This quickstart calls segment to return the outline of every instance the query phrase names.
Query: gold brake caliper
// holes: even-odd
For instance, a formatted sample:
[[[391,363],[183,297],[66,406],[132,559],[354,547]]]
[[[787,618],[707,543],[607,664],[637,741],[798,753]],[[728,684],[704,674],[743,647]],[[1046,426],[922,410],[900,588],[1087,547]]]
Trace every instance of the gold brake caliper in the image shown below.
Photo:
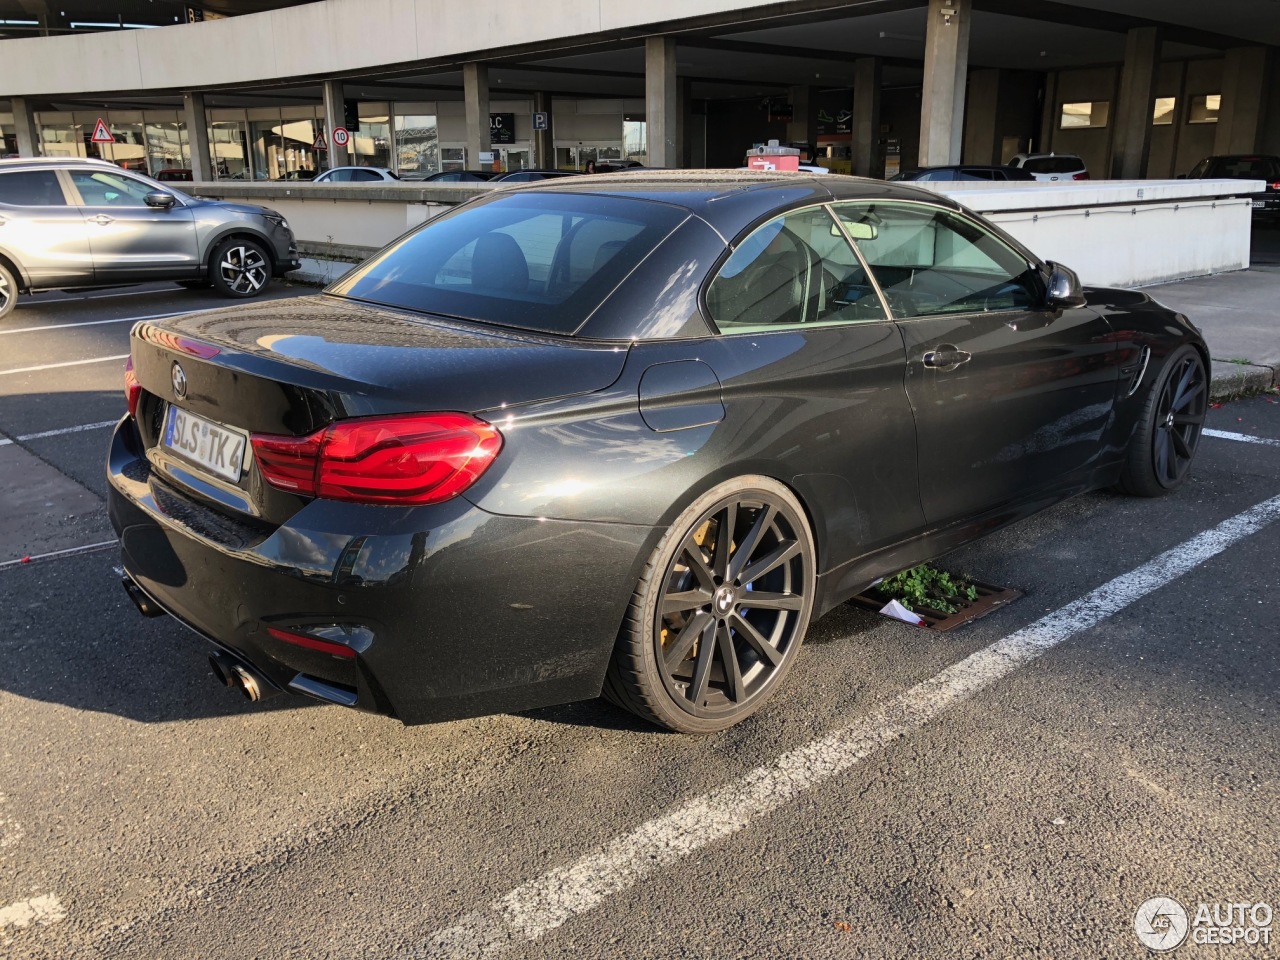
[[[692,537],[699,547],[704,547],[707,538],[712,529],[712,519],[707,519]],[[661,646],[665,648],[671,636],[671,631],[664,623],[660,635]],[[687,659],[697,656],[697,642],[696,640]],[[686,569],[678,564],[674,570],[682,572]]]

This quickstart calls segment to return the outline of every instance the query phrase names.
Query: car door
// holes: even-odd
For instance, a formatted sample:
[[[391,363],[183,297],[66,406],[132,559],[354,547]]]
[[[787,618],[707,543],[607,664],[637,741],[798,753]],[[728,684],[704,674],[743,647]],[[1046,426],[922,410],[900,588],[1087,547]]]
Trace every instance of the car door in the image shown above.
[[[67,171],[78,197],[81,215],[87,225],[96,283],[131,282],[150,279],[188,278],[199,275],[198,243],[193,213],[179,197],[169,208],[147,206],[143,198],[162,188],[122,172],[105,168],[87,167]]]
[[[0,171],[0,252],[24,270],[34,288],[48,288],[92,283],[93,269],[87,229],[78,207],[68,202],[63,181],[55,169]]]
[[[852,202],[835,205],[839,216],[847,223],[903,334],[907,360],[906,389],[916,420],[921,498],[928,523],[941,524],[975,515],[1014,502],[1059,495],[1090,486],[1093,470],[1106,460],[1104,437],[1112,419],[1117,377],[1117,347],[1107,320],[1088,307],[1061,309],[1047,307],[1042,266],[974,217],[924,202]]]
[[[752,437],[748,444],[763,459],[787,464],[794,474],[787,478],[821,514],[817,521],[829,536],[819,560],[824,573],[860,555],[904,539],[923,525],[915,460],[915,426],[903,387],[905,356],[901,333],[888,317],[854,250],[825,205],[799,209],[763,224],[742,240],[716,273],[705,294],[706,307],[719,332],[701,355],[718,376],[729,420]]]

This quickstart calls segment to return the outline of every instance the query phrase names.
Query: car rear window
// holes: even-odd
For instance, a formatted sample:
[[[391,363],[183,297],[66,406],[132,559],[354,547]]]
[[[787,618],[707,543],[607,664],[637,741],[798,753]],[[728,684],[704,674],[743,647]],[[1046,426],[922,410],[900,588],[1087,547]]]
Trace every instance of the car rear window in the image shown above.
[[[0,203],[15,205],[39,206],[50,205],[65,205],[65,198],[56,173],[50,170],[14,171],[0,173]]]
[[[1024,161],[1023,168],[1032,173],[1050,174],[1055,173],[1068,173],[1081,170],[1084,166],[1079,158],[1071,156],[1047,157],[1029,158]]]
[[[1219,157],[1211,159],[1207,172],[1202,175],[1207,178],[1235,178],[1269,180],[1277,175],[1278,161],[1268,157]]]
[[[385,305],[506,326],[560,334],[573,334],[617,285],[640,261],[688,215],[684,210],[664,203],[613,197],[546,193],[513,195],[462,208],[433,221],[389,247],[327,289],[330,293]]]

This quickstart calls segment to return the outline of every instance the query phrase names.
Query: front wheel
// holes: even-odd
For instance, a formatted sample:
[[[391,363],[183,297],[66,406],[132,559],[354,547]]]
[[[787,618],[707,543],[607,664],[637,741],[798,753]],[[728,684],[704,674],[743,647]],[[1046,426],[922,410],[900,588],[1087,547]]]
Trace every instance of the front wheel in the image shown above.
[[[211,259],[211,277],[214,288],[222,295],[233,298],[246,298],[256,296],[265,290],[272,274],[271,262],[264,248],[253,240],[234,238],[223,241],[217,246]]]
[[[16,305],[18,294],[17,282],[13,274],[4,263],[0,262],[0,319],[4,318],[13,311]]]
[[[1119,484],[1120,490],[1133,495],[1151,497],[1167,494],[1185,482],[1197,449],[1208,409],[1208,379],[1204,362],[1196,347],[1184,345],[1170,355],[1149,392],[1137,427],[1131,440]]]
[[[815,550],[804,512],[793,494],[781,482],[750,475],[721,484],[699,498],[680,515],[655,547],[630,604],[605,681],[604,694],[615,703],[658,725],[683,733],[707,734],[725,729],[757,711],[782,682],[797,657],[811,617],[815,584]]]

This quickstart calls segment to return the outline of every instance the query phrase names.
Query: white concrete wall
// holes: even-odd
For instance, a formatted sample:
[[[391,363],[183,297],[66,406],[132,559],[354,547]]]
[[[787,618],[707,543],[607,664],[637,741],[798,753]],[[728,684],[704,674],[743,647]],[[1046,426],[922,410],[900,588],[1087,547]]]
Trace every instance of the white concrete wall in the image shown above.
[[[505,0],[324,0],[288,8],[207,22],[146,29],[0,41],[0,97],[210,88],[233,84],[259,84],[279,79],[312,78],[423,61],[456,62],[483,51],[547,42],[561,42],[612,31],[634,31],[638,38],[649,28],[669,21],[742,11],[735,19],[745,19],[753,8],[776,6],[775,0],[649,0],[643,4],[613,0],[544,0],[531,9]]]
[[[1070,184],[926,183],[917,184],[945,194],[998,224],[1042,259],[1060,262],[1077,272],[1085,284],[1128,287],[1243,269],[1249,266],[1251,203],[1247,193],[1264,190],[1262,181],[1176,180],[1168,181],[1090,181]]]

